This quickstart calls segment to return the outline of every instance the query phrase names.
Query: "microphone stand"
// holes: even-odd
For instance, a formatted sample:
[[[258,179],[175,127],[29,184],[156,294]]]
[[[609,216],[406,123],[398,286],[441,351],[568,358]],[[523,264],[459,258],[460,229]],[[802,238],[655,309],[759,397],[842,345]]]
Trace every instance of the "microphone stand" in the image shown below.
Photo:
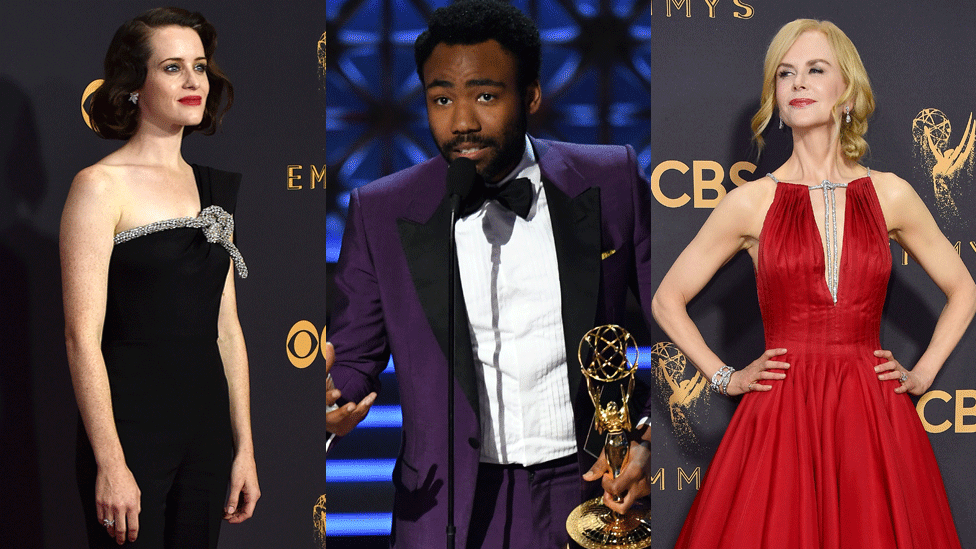
[[[456,359],[456,288],[459,283],[457,271],[456,238],[456,224],[462,201],[470,195],[478,176],[474,162],[468,158],[462,157],[454,160],[450,163],[447,173],[447,185],[451,208],[450,215],[449,245],[450,253],[448,273],[450,284],[448,291],[448,341],[447,348],[448,440],[447,488],[448,494],[447,512],[448,518],[446,531],[447,549],[454,549],[456,532],[454,507],[455,501],[455,381]]]
[[[457,279],[456,266],[456,230],[455,225],[461,196],[451,195],[451,206],[449,247],[451,256],[449,260],[449,274],[450,284],[448,294],[448,382],[447,386],[448,400],[448,473],[447,489],[448,495],[447,506],[448,520],[446,532],[447,549],[454,549],[456,530],[454,518],[455,490],[455,396],[454,385],[456,362],[455,340],[456,336],[456,316],[455,312]]]

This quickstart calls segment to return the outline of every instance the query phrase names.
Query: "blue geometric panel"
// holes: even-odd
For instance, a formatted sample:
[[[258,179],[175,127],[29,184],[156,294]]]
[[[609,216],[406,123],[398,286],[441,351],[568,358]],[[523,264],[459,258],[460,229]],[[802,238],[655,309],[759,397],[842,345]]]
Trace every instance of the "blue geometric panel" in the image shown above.
[[[326,50],[328,65],[326,76],[327,106],[326,113],[328,185],[328,262],[336,261],[350,190],[438,154],[427,128],[424,98],[413,59],[413,41],[426,27],[426,21],[433,10],[451,3],[446,0],[347,0],[327,3]],[[516,0],[511,3],[525,12],[538,24],[543,45],[541,81],[544,96],[540,110],[530,120],[529,133],[539,137],[583,143],[633,144],[644,169],[650,164],[651,52],[651,29],[650,0]]]

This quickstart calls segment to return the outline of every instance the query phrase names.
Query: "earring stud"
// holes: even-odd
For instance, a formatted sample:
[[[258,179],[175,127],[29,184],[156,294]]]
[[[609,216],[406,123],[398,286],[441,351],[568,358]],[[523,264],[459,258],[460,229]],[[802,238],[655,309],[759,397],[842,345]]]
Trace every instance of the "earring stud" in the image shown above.
[[[140,92],[130,92],[128,100],[135,105],[136,104],[138,103],[139,93]]]

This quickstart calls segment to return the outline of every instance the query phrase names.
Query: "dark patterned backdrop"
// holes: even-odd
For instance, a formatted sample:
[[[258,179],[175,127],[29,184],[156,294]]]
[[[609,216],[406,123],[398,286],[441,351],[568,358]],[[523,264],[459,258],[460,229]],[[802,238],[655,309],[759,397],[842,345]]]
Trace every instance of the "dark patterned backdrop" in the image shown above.
[[[328,258],[330,270],[337,258],[350,190],[437,154],[428,131],[422,89],[414,67],[413,42],[432,10],[449,3],[445,0],[351,0],[327,4],[327,88]],[[530,120],[530,132],[533,136],[583,143],[633,144],[645,169],[651,163],[650,140],[651,84],[650,49],[651,30],[650,1],[604,0],[517,0],[512,3],[527,13],[539,26],[543,43],[542,86],[544,97],[540,111]],[[327,469],[329,505],[328,532],[333,548],[383,546],[382,538],[367,540],[348,536],[389,534],[393,491],[390,476],[400,443],[398,397],[391,367],[381,377],[384,389],[365,422],[330,453]],[[638,313],[629,327],[639,342],[650,342],[650,336]]]

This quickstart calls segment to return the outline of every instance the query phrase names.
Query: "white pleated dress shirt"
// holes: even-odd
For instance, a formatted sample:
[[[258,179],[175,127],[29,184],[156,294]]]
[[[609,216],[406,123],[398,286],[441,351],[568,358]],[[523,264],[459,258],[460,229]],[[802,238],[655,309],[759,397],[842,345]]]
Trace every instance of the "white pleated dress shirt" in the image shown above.
[[[559,273],[548,204],[531,143],[527,137],[522,161],[503,181],[525,176],[532,182],[535,198],[526,220],[490,199],[480,209],[457,222],[456,235],[460,276],[468,317],[478,383],[481,424],[481,461],[486,463],[534,465],[576,453],[573,412],[568,383],[567,362],[562,319]]]

